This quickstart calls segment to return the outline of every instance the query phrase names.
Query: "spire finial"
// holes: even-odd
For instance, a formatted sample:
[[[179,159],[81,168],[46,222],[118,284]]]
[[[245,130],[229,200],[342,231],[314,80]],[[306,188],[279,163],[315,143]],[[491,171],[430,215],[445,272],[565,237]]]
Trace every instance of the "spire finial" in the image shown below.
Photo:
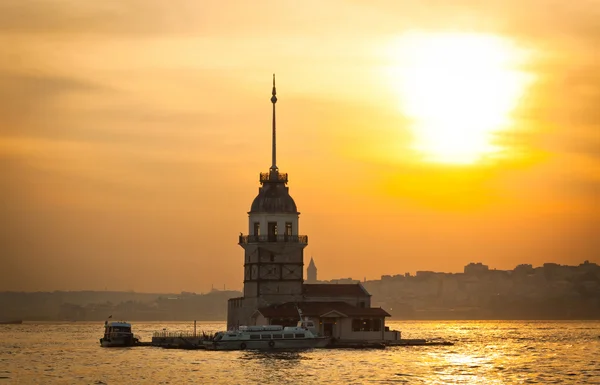
[[[272,172],[277,172],[278,169],[276,165],[276,122],[275,105],[277,101],[276,93],[275,80],[275,74],[273,74],[273,84],[271,101],[273,105],[272,131],[272,164],[271,168],[270,168]]]
[[[275,74],[273,74],[273,81],[272,96],[271,101],[274,105],[277,101],[276,93],[275,78]]]

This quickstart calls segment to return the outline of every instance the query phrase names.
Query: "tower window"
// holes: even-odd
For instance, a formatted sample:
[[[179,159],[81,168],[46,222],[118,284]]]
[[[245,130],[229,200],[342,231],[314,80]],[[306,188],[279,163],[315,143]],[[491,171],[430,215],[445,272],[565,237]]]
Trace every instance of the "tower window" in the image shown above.
[[[291,236],[292,234],[292,223],[290,222],[286,222],[285,227],[285,235],[287,236]]]
[[[268,233],[269,241],[271,242],[275,242],[277,238],[278,231],[277,226],[277,222],[268,222]]]
[[[258,222],[254,222],[253,227],[253,235],[255,236],[259,236],[260,234],[260,223]]]
[[[275,261],[275,256],[272,252],[270,256],[270,261],[273,262]]]

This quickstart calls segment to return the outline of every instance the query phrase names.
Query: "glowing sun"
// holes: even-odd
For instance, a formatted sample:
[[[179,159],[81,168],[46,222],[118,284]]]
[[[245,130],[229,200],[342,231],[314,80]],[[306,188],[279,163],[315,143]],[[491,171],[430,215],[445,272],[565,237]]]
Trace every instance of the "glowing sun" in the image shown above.
[[[499,155],[502,148],[495,140],[499,132],[510,128],[514,111],[526,87],[528,76],[517,68],[524,58],[524,53],[508,40],[492,35],[462,34],[424,34],[410,33],[396,41],[392,49],[395,64],[390,68],[395,90],[399,93],[401,110],[410,121],[414,138],[413,147],[429,162],[460,164],[473,164],[485,158]]]

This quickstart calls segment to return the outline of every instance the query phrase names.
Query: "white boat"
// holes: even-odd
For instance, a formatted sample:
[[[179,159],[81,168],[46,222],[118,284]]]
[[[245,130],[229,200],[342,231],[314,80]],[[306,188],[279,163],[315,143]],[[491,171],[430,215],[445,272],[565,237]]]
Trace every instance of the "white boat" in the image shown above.
[[[280,325],[250,326],[241,326],[236,330],[222,332],[218,332],[212,341],[205,341],[205,348],[212,350],[234,350],[257,349],[261,350],[278,349],[297,349],[320,348],[327,346],[330,342],[330,337],[319,336],[313,332],[314,328],[314,322],[307,320],[299,320],[297,326],[289,327],[284,327]]]
[[[100,340],[100,345],[103,347],[122,347],[133,346],[140,340],[132,333],[131,324],[126,322],[121,321],[107,322],[106,320],[104,335]]]

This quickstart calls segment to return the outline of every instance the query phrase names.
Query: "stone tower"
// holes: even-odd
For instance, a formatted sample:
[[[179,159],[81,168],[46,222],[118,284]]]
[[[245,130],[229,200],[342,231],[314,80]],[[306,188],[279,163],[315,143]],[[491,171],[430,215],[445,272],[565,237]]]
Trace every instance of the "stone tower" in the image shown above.
[[[273,106],[272,135],[272,164],[268,172],[260,174],[259,181],[261,185],[248,213],[249,217],[248,235],[240,235],[239,244],[244,250],[244,280],[243,297],[229,300],[228,313],[228,328],[255,324],[251,316],[258,308],[280,303],[299,301],[302,299],[303,279],[303,251],[307,244],[307,236],[299,235],[299,213],[293,198],[289,195],[288,174],[280,173],[276,164],[276,124],[275,105],[277,101],[274,75],[271,101]]]
[[[316,283],[317,281],[317,268],[312,257],[311,258],[307,270],[307,278],[306,282],[309,283]]]

